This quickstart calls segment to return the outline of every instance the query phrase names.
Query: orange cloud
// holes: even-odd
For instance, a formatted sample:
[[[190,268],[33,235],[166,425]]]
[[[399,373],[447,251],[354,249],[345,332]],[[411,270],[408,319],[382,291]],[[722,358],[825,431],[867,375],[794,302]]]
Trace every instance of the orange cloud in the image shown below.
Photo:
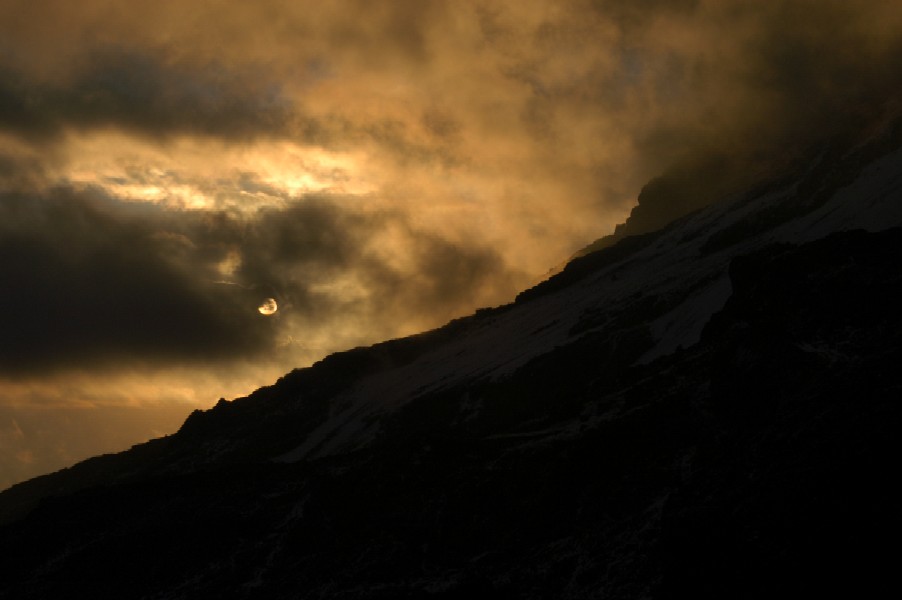
[[[21,342],[2,351],[6,405],[26,406],[51,397],[68,406],[147,405],[154,396],[202,404],[267,383],[278,373],[338,349],[439,325],[480,305],[499,303],[626,218],[646,181],[663,173],[632,220],[635,227],[656,227],[678,212],[736,188],[762,171],[777,168],[814,143],[853,131],[900,96],[902,9],[890,2],[822,0],[572,0],[332,2],[138,0],[117,6],[104,1],[31,0],[0,3],[0,228],[0,272],[18,284],[0,291],[0,303],[20,320],[2,322]],[[266,320],[255,309],[267,297],[277,298],[280,311]],[[114,300],[108,315],[97,306]]]

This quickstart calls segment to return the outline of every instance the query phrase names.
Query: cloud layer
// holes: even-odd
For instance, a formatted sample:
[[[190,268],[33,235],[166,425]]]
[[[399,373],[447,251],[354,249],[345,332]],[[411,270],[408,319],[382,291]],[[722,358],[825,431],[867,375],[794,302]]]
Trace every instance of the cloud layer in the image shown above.
[[[281,209],[265,208],[248,217],[217,211],[173,211],[152,203],[120,203],[96,190],[55,189],[39,195],[7,194],[0,197],[0,277],[5,284],[0,295],[0,374],[43,374],[65,368],[114,368],[123,366],[198,363],[248,359],[273,351],[293,335],[300,341],[330,336],[332,328],[360,327],[356,338],[395,334],[399,327],[415,327],[451,317],[480,298],[482,290],[514,292],[517,286],[494,251],[477,245],[459,246],[412,229],[402,213],[365,215],[347,210],[338,198],[307,196]],[[255,310],[262,299],[275,296],[283,308],[277,319],[264,318]],[[392,252],[405,256],[403,262],[394,261]]]
[[[267,383],[274,375],[335,350],[433,327],[480,306],[504,302],[551,267],[627,218],[641,191],[643,202],[630,221],[636,230],[658,227],[675,214],[741,187],[835,136],[852,135],[900,104],[902,7],[880,0],[570,0],[332,2],[136,0],[120,6],[101,0],[8,0],[0,9],[0,406],[205,403]],[[263,297],[276,297],[281,310],[268,318],[255,311]],[[31,450],[9,423],[16,449],[10,456]]]

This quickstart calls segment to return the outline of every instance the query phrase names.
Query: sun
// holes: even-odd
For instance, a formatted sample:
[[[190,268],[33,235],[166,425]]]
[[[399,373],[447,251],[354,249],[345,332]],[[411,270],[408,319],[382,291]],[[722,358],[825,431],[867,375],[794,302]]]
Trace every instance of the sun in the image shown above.
[[[275,314],[278,309],[277,301],[273,298],[267,298],[259,305],[258,310],[262,315],[269,316]]]

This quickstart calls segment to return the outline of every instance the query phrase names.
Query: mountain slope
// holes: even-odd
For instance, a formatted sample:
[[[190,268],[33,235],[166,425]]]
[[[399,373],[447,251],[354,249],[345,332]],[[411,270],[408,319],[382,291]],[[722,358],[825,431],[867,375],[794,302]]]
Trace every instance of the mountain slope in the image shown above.
[[[334,355],[243,398],[192,415],[177,434],[16,486],[0,495],[0,548],[9,557],[0,574],[0,597],[35,598],[74,593],[163,598],[210,596],[281,598],[471,597],[482,592],[499,597],[795,597],[831,590],[882,592],[892,565],[879,546],[900,533],[891,481],[899,416],[902,287],[902,131],[895,125],[864,141],[823,148],[802,168],[684,217],[662,230],[631,237],[571,262],[561,274],[521,294],[512,305],[482,311],[432,332]]]

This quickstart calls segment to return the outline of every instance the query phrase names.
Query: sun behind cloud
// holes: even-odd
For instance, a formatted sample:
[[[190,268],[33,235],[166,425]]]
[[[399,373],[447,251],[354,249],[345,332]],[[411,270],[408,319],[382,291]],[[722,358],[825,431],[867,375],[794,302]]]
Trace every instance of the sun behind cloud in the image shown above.
[[[267,316],[274,315],[278,310],[278,306],[277,301],[273,298],[266,298],[258,307],[258,312],[263,315]]]

